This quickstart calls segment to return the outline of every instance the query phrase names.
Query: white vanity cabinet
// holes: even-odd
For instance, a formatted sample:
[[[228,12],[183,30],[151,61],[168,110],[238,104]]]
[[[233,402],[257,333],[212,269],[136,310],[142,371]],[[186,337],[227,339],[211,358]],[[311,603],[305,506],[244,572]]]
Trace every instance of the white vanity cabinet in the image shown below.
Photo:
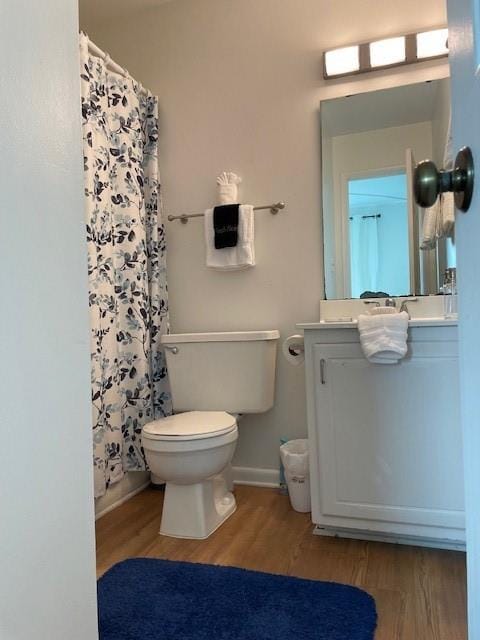
[[[312,518],[318,533],[333,533],[361,538],[406,540],[438,546],[454,546],[464,543],[463,479],[461,430],[459,416],[457,326],[411,326],[409,330],[409,349],[407,357],[398,364],[381,365],[368,363],[363,354],[356,327],[327,326],[318,324],[298,325],[304,329],[305,341],[308,419],[311,462]]]

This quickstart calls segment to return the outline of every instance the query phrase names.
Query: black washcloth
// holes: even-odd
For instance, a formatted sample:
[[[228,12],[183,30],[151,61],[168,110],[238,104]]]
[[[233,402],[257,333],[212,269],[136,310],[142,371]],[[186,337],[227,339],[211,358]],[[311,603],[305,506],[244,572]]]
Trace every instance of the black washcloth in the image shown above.
[[[215,249],[219,249],[237,246],[238,240],[239,204],[230,204],[214,207],[213,219],[215,238],[214,237]]]

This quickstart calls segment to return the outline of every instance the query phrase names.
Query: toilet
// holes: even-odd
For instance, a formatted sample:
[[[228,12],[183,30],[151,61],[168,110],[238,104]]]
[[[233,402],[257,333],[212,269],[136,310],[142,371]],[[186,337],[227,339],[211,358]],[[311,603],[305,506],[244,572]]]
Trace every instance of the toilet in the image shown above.
[[[142,428],[142,442],[147,462],[154,477],[166,483],[160,534],[181,538],[204,539],[213,533],[236,509],[235,497],[231,491],[230,466],[238,437],[237,417],[242,414],[265,412],[272,408],[274,400],[276,354],[279,331],[261,331],[175,334],[163,335],[161,341],[164,346],[172,395],[174,415],[150,422]]]

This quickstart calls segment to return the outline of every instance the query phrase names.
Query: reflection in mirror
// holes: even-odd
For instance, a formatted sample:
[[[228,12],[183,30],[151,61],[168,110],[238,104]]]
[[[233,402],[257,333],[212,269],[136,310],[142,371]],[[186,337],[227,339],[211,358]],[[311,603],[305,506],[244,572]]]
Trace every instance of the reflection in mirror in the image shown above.
[[[448,79],[444,79],[325,101],[321,105],[322,129],[322,166],[325,284],[327,298],[360,298],[376,293],[390,296],[432,294],[439,293],[445,267],[455,266],[455,248],[451,238],[442,238],[432,243],[424,243],[424,211],[418,209],[413,200],[411,182],[415,159],[432,158],[440,167],[448,161],[448,134],[450,114],[450,88]]]
[[[408,252],[407,185],[405,171],[392,170],[381,175],[369,174],[361,178],[352,178],[348,180],[348,200],[350,251],[350,269],[351,297],[358,298],[365,292],[386,292],[390,295],[401,295],[409,291],[410,279]]]

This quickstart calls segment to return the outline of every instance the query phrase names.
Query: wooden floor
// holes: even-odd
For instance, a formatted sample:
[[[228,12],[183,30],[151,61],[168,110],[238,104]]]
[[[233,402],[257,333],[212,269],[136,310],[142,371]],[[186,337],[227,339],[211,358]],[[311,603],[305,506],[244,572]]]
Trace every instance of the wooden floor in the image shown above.
[[[197,541],[168,538],[158,535],[163,493],[157,490],[147,489],[97,521],[97,566],[99,576],[116,562],[134,556],[153,557],[234,566],[313,579],[342,582],[363,588],[375,598],[379,617],[376,640],[466,640],[466,587],[465,554],[458,552],[313,536],[309,514],[300,514],[291,510],[287,497],[278,494],[276,490],[240,486],[236,488],[237,512],[207,540]]]

